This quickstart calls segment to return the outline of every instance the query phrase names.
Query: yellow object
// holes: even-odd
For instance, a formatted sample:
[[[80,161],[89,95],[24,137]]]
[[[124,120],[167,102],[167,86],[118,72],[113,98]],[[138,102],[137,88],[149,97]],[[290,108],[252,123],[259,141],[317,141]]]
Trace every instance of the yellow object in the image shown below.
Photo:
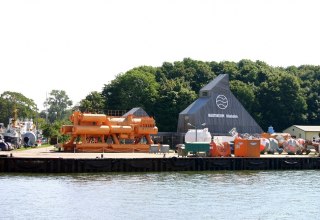
[[[61,134],[70,135],[70,140],[62,145],[65,151],[90,152],[148,152],[150,146],[153,142],[150,135],[158,133],[158,129],[155,125],[155,120],[151,117],[136,117],[132,115],[128,115],[127,117],[119,117],[109,116],[102,114],[89,114],[76,111],[69,117],[73,125],[63,125],[60,130]]]

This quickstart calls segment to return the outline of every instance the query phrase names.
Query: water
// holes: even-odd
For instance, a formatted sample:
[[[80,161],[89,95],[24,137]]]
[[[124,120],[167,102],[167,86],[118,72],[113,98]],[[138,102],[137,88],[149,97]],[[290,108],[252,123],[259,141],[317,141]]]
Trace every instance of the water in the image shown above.
[[[236,172],[232,171],[224,172],[194,172],[115,174],[108,173],[98,174],[48,175],[0,174],[0,219],[131,219],[176,219],[180,220],[195,219],[320,219],[320,190],[319,185],[320,171],[308,170],[306,171],[264,171]]]

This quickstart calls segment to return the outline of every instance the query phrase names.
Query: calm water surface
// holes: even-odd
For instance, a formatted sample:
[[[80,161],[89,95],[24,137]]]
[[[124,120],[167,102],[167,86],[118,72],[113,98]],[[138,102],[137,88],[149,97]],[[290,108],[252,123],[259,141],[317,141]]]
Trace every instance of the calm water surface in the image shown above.
[[[320,171],[309,170],[305,171],[293,171],[215,172],[195,172],[115,174],[107,173],[100,174],[52,175],[0,174],[0,219],[148,219],[176,219],[180,220],[193,219],[320,219],[320,189],[319,185]]]

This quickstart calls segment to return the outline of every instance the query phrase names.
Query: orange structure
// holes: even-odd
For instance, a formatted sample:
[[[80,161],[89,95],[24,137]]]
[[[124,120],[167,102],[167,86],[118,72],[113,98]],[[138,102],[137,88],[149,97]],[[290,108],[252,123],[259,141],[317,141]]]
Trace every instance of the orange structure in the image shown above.
[[[234,141],[234,153],[235,157],[260,157],[260,139],[244,139],[236,138]]]
[[[151,117],[136,117],[132,115],[129,115],[125,117],[119,117],[109,116],[102,114],[93,114],[83,113],[76,111],[69,117],[73,125],[63,125],[61,128],[61,133],[67,135],[71,136],[69,141],[63,144],[64,151],[91,152],[148,152],[150,146],[153,142],[150,135],[158,133],[158,129],[155,125],[155,120]]]
[[[231,148],[229,143],[227,142],[225,142],[221,143],[212,141],[210,144],[210,156],[213,157],[231,157]]]

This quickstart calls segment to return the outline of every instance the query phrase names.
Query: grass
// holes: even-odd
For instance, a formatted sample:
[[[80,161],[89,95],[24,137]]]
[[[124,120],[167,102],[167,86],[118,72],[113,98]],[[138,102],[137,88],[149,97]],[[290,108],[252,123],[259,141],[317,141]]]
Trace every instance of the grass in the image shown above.
[[[48,147],[53,145],[47,144],[43,144],[40,146],[34,147],[30,147],[24,148],[26,147],[21,147],[18,149],[12,150],[15,151],[22,151],[31,149],[36,148],[43,148]]]

